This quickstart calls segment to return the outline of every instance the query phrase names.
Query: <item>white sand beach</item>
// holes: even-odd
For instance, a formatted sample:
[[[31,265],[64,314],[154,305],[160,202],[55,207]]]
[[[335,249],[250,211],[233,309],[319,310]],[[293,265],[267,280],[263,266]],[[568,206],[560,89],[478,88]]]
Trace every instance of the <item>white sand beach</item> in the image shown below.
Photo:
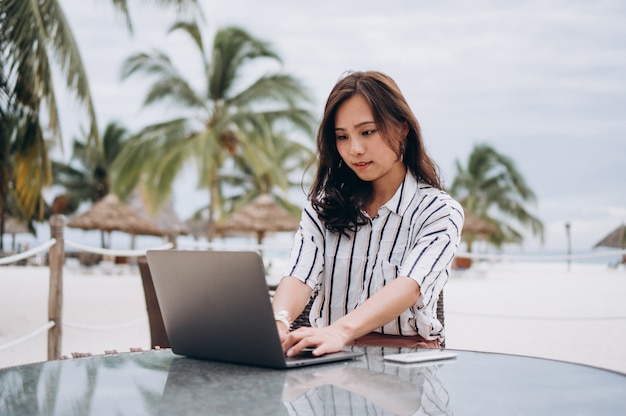
[[[573,263],[569,272],[565,263],[525,263],[501,262],[476,264],[468,270],[454,272],[445,290],[445,320],[447,331],[447,348],[509,353],[561,360],[604,368],[626,373],[626,269],[610,268],[606,265]],[[126,266],[109,275],[98,269],[66,268],[64,274],[63,340],[61,352],[69,357],[73,352],[102,354],[107,350],[128,351],[132,348],[150,349],[150,338],[142,286],[138,270]],[[47,323],[49,269],[43,267],[0,266],[0,368],[46,360],[47,331],[16,345],[7,345],[41,327]],[[74,325],[95,326],[101,330],[85,329]]]

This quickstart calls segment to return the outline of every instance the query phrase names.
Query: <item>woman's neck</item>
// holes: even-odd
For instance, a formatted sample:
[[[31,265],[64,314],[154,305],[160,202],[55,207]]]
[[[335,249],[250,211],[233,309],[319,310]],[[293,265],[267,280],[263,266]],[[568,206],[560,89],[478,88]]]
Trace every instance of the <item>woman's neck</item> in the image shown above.
[[[378,179],[372,183],[372,200],[367,204],[366,211],[371,218],[375,217],[378,213],[379,208],[391,199],[395,194],[398,188],[404,180],[407,171],[406,167],[402,162],[398,162],[398,164],[383,177]]]

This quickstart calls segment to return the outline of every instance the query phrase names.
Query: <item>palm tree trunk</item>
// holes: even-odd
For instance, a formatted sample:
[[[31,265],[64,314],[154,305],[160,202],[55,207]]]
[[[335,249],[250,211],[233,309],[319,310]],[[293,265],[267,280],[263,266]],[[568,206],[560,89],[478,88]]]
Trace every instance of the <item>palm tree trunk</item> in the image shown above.
[[[467,248],[467,252],[470,253],[472,253],[473,239],[474,238],[468,238],[466,241]]]
[[[3,244],[3,240],[5,228],[4,206],[4,204],[3,203],[1,207],[0,205],[0,253],[4,251]]]
[[[218,179],[217,170],[218,169],[214,168],[211,173],[210,185],[209,194],[210,192],[209,211],[208,216],[207,239],[211,243],[214,234],[215,226],[216,219],[215,218],[217,209],[218,187]]]

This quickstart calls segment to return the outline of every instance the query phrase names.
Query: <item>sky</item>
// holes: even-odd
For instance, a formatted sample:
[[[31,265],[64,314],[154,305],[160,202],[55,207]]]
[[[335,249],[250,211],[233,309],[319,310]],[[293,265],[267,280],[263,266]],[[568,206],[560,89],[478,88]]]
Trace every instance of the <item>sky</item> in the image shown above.
[[[626,2],[619,0],[569,1],[551,0],[525,1],[493,0],[466,1],[378,0],[304,2],[291,0],[202,1],[206,20],[205,39],[208,43],[217,28],[232,25],[240,26],[256,37],[270,42],[283,61],[280,69],[302,80],[313,96],[312,111],[319,118],[328,92],[344,72],[352,70],[379,70],[395,78],[421,124],[427,149],[440,167],[445,183],[451,184],[457,161],[464,165],[474,145],[485,142],[512,159],[538,198],[528,209],[545,224],[545,242],[527,235],[521,251],[565,252],[567,246],[566,223],[570,225],[573,252],[589,252],[595,243],[626,220]],[[108,0],[60,0],[78,43],[87,70],[101,129],[110,121],[116,120],[135,130],[169,115],[176,109],[141,110],[148,80],[134,77],[121,82],[120,71],[123,60],[133,53],[158,49],[168,53],[180,70],[199,87],[203,85],[197,54],[188,39],[180,34],[167,34],[167,28],[175,19],[175,13],[152,8],[145,2],[129,1],[135,30],[131,37],[121,16],[113,11]],[[207,192],[196,192],[190,170],[178,182],[174,205],[183,220],[208,200]],[[68,101],[63,127],[66,140],[81,122],[78,104]]]

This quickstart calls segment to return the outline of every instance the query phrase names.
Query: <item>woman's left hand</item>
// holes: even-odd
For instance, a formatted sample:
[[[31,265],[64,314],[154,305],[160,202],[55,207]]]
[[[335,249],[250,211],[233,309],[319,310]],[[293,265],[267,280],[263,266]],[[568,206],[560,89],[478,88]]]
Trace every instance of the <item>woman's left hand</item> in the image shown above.
[[[283,350],[286,351],[288,357],[294,356],[300,352],[305,348],[313,348],[312,354],[316,356],[320,356],[325,354],[339,351],[351,341],[345,334],[337,328],[332,325],[330,326],[321,328],[301,327],[289,333],[283,340]]]

